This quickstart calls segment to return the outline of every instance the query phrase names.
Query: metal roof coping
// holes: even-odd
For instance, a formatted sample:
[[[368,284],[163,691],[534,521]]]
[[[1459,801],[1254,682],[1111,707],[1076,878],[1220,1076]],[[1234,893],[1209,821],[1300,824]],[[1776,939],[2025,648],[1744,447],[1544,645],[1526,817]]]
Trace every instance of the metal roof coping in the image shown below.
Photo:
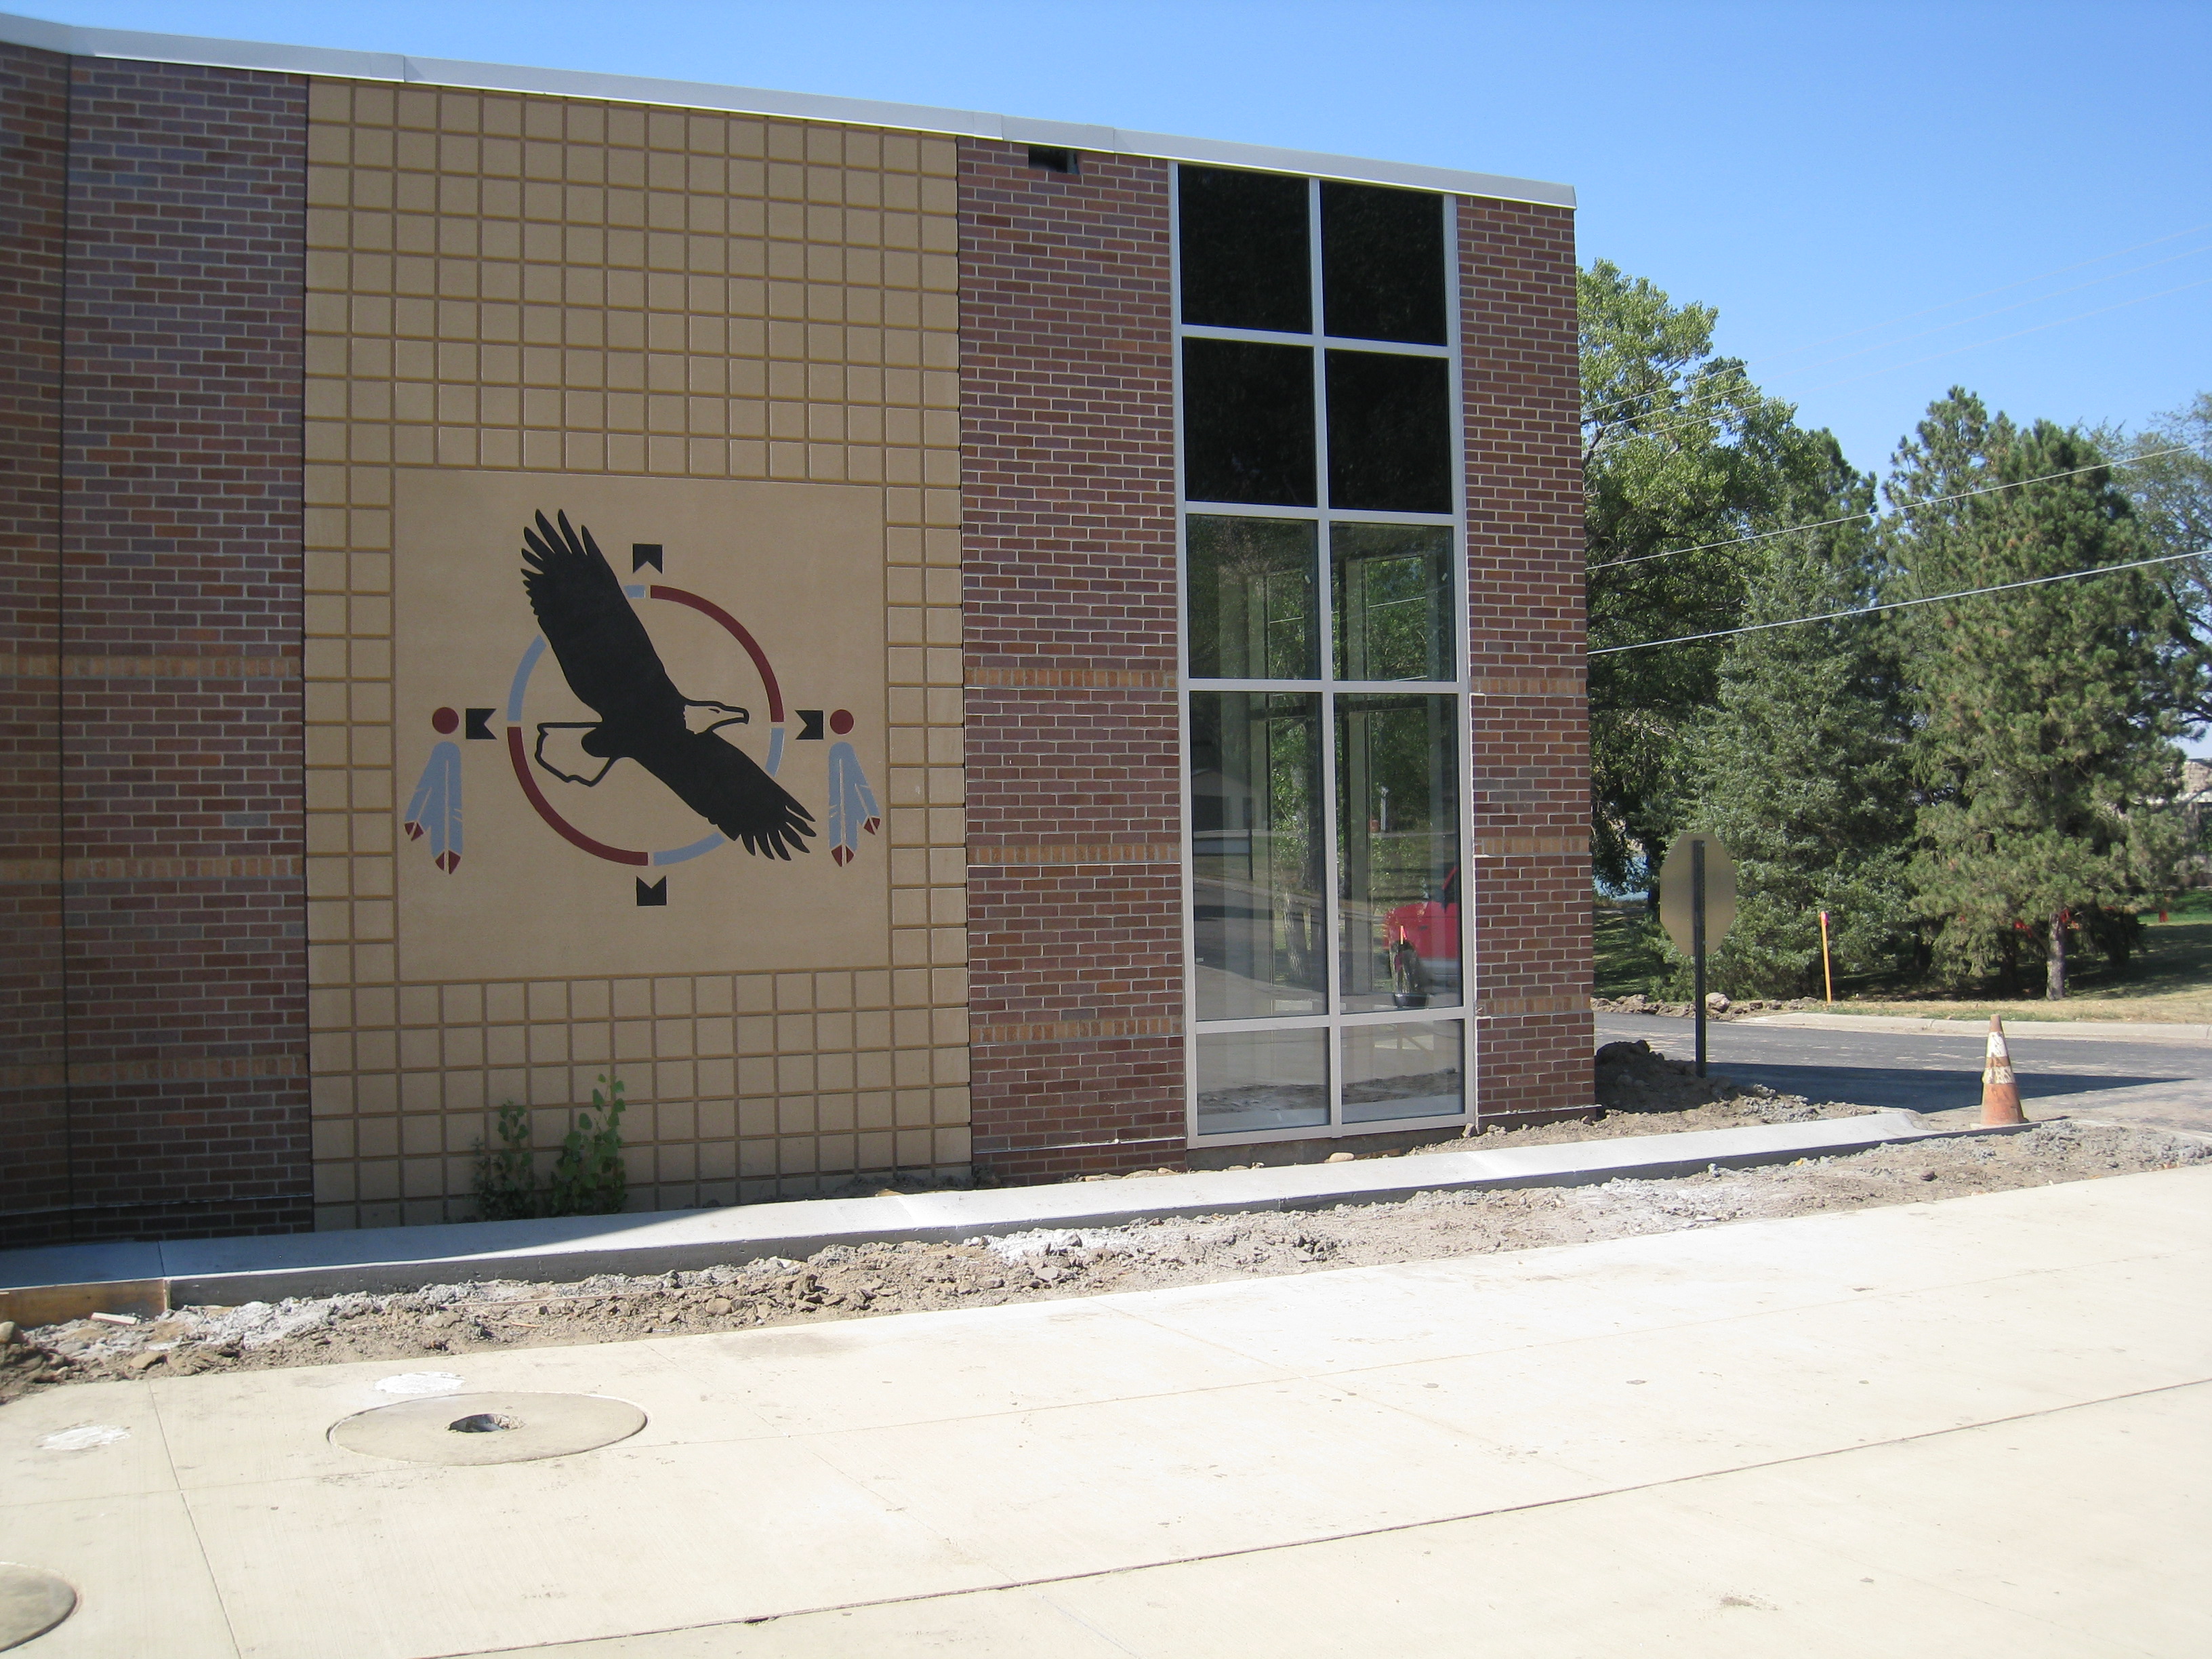
[[[1042,144],[1092,153],[1144,155],[1196,163],[1251,168],[1573,208],[1576,194],[1570,185],[1484,173],[1273,147],[975,112],[684,81],[133,31],[84,27],[0,12],[0,41],[70,56],[175,64],[699,109]]]

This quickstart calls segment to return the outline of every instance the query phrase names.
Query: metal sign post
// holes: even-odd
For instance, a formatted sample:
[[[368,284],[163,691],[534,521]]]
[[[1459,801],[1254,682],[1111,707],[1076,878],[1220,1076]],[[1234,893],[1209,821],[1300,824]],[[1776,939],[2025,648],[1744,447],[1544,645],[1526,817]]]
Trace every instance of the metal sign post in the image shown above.
[[[1709,833],[1692,831],[1680,836],[1668,854],[1660,871],[1660,921],[1678,950],[1691,957],[1693,964],[1696,1073],[1705,1077],[1707,1063],[1705,959],[1708,945],[1718,942],[1732,924],[1735,915],[1736,885],[1733,862],[1725,847]]]
[[[1701,1079],[1707,1075],[1706,993],[1705,983],[1706,921],[1706,847],[1702,840],[1693,841],[1691,847],[1693,980],[1696,1075]]]

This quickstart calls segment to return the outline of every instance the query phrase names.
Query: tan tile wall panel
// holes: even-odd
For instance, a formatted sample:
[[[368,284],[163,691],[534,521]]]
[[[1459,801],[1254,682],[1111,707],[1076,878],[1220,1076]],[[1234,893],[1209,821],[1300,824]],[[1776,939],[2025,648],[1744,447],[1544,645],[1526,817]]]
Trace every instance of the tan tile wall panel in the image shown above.
[[[307,288],[306,692],[315,1182],[321,1227],[430,1222],[469,1215],[473,1151],[502,1098],[527,1102],[547,1146],[611,1064],[629,1087],[626,1142],[634,1208],[678,1207],[831,1190],[854,1177],[969,1164],[961,609],[956,150],[951,142],[913,134],[585,102],[316,81],[311,87]],[[439,467],[880,485],[886,526],[890,967],[855,971],[468,983],[404,982],[395,935],[392,513],[398,469]]]

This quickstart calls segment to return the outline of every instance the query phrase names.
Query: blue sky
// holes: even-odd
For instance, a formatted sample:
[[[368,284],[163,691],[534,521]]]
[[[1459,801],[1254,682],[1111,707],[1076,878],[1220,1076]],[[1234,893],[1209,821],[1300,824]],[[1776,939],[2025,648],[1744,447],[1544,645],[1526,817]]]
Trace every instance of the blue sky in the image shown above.
[[[1565,180],[1580,191],[1580,248],[1721,311],[1719,343],[1771,392],[1798,401],[1807,423],[1832,427],[1855,465],[1877,470],[1931,398],[1959,382],[2019,416],[2136,424],[2212,386],[2212,7],[2151,0],[2074,3],[1458,4],[1244,3],[578,3],[574,0],[386,0],[349,6],[245,0],[15,0],[27,11],[63,21],[688,78],[1094,122]]]

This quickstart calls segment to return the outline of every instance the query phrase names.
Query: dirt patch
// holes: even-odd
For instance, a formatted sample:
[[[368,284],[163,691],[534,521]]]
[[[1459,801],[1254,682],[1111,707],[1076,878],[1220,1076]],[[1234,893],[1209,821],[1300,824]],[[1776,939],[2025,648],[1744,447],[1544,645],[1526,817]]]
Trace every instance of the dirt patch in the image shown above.
[[[1586,1187],[1424,1194],[1397,1202],[1140,1223],[1115,1228],[1025,1231],[949,1245],[910,1243],[829,1248],[803,1262],[779,1259],[648,1278],[605,1276],[571,1285],[475,1282],[385,1296],[356,1295],[179,1310],[160,1321],[124,1326],[82,1321],[29,1331],[0,1349],[0,1401],[64,1382],[367,1360],[443,1362],[484,1351],[728,1330],[1474,1255],[1986,1192],[2175,1166],[2212,1158],[2212,1145],[2169,1134],[2056,1121],[2017,1135],[1891,1146],[1857,1154],[1662,1181],[1621,1180]]]
[[[1708,998],[1708,1018],[1716,1021],[1727,1021],[1754,1015],[1806,1012],[1835,1011],[1835,1006],[1814,998],[1734,1000],[1718,994]],[[1691,1002],[1656,1000],[1638,993],[1619,998],[1595,996],[1589,1000],[1592,1012],[1645,1015],[1687,1019],[1694,1013]]]

